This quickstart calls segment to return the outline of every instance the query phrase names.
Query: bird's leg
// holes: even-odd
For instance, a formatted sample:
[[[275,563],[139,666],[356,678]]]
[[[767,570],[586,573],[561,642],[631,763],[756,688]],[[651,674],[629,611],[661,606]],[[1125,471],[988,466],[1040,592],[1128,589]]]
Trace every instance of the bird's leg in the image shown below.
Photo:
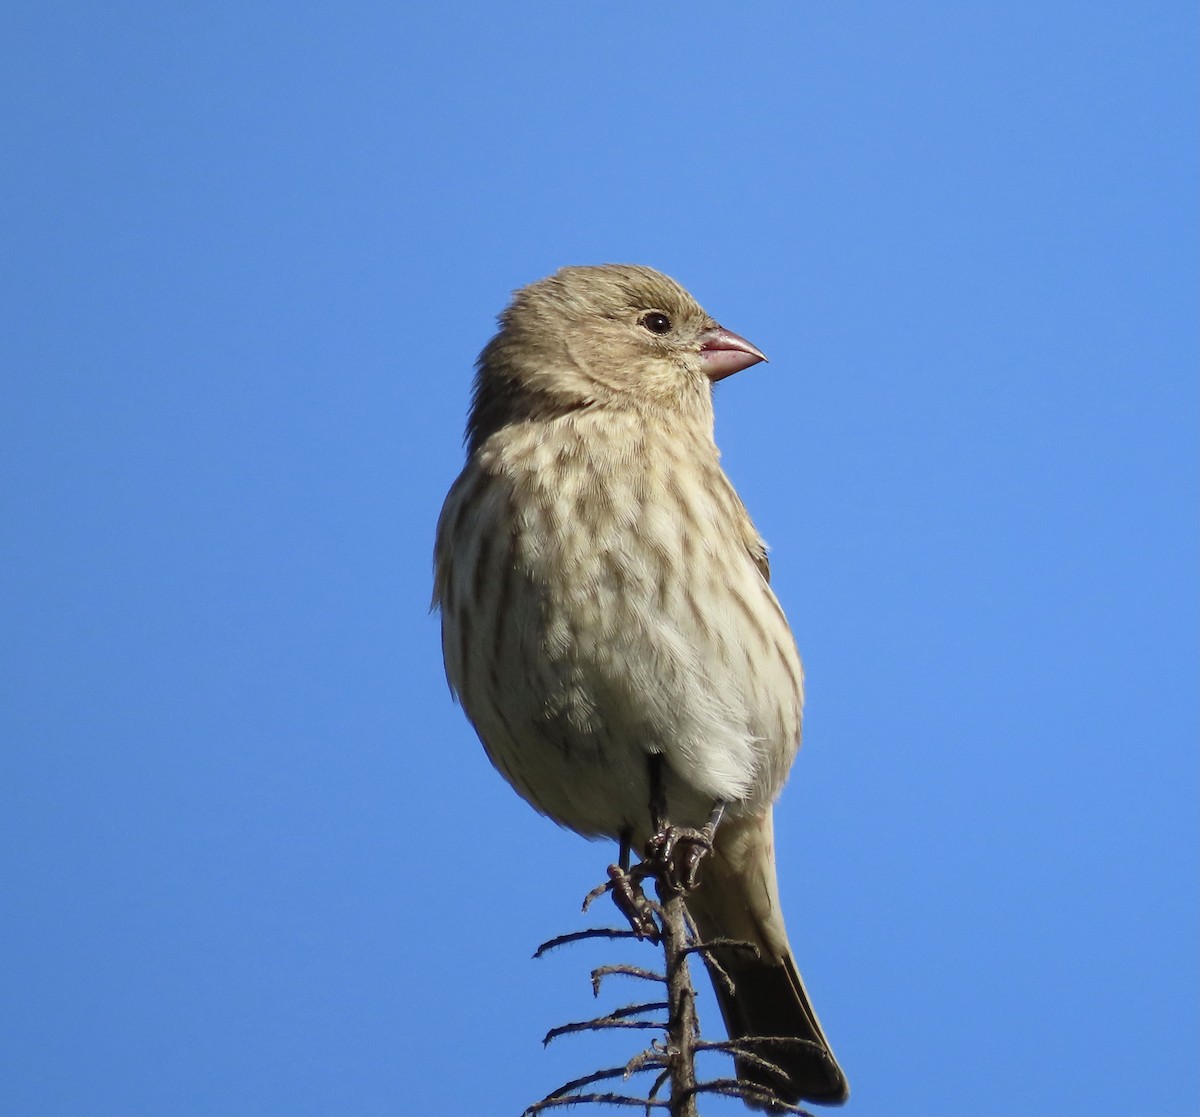
[[[608,867],[609,884],[608,888],[618,909],[629,922],[632,929],[639,939],[647,939],[657,944],[659,940],[659,930],[654,918],[652,906],[643,893],[641,882],[646,873],[638,871],[641,865],[630,871],[632,836],[631,829],[627,828],[621,831],[619,842],[619,863]]]
[[[627,827],[621,833],[619,841],[619,866],[622,871],[627,873],[630,869],[631,857],[632,835],[631,829]]]
[[[667,828],[665,782],[663,774],[663,757],[661,753],[649,754],[647,763],[649,782],[649,804],[652,832],[656,834]]]
[[[662,881],[667,891],[685,894],[695,889],[698,883],[698,870],[703,857],[711,850],[716,831],[726,807],[725,801],[717,801],[705,826],[700,829],[672,825],[666,821],[666,801],[663,774],[663,759],[661,754],[652,754],[649,759],[651,821],[654,832],[646,844],[643,856],[643,875],[652,874]]]

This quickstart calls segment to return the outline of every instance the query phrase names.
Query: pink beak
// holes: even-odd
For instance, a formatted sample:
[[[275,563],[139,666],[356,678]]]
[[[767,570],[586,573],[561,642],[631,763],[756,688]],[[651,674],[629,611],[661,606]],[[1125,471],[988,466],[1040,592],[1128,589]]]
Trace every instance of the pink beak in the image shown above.
[[[742,337],[719,326],[715,325],[701,336],[701,358],[704,369],[711,381],[715,382],[767,359],[759,349]]]

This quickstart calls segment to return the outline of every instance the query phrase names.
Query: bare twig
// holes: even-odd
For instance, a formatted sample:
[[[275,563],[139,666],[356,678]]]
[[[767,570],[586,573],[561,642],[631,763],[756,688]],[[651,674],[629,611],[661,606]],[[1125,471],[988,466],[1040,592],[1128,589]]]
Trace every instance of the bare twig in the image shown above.
[[[542,943],[536,950],[533,956],[534,959],[540,958],[555,949],[564,945],[596,938],[621,939],[637,939],[636,934],[632,930],[615,928],[589,928],[584,930],[558,936]]]
[[[611,1028],[617,1029],[621,1028],[637,1030],[663,1030],[663,1022],[623,1019],[615,1014],[590,1020],[570,1023],[553,1028],[547,1033],[543,1040],[544,1047],[548,1045],[555,1039],[568,1034],[575,1034],[587,1031],[595,1031]]]
[[[594,996],[598,996],[603,978],[612,975],[622,975],[651,981],[666,982],[665,975],[645,968],[626,965],[617,964],[601,966],[593,970],[591,976]]]
[[[665,1109],[669,1107],[667,1102],[648,1102],[645,1098],[619,1094],[605,1093],[603,1094],[576,1094],[568,1096],[552,1096],[530,1106],[524,1112],[523,1117],[531,1117],[548,1109],[561,1108],[584,1104],[597,1104],[620,1105],[648,1109],[652,1107]]]
[[[735,1097],[753,1105],[764,1108],[773,1113],[786,1113],[800,1115],[800,1117],[813,1117],[811,1112],[797,1105],[784,1101],[773,1091],[765,1087],[737,1079],[722,1078],[708,1081],[695,1086],[692,1091],[693,1095],[706,1094]]]

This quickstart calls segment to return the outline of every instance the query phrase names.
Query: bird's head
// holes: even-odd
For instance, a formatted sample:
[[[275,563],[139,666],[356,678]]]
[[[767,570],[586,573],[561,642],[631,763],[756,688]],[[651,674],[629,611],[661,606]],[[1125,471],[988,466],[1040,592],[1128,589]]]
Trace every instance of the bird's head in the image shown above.
[[[766,359],[754,345],[717,324],[682,286],[655,270],[633,264],[563,268],[553,275],[519,290],[500,319],[500,330],[481,353],[468,432],[473,448],[502,425],[515,420],[545,418],[589,406],[709,411],[712,382]]]

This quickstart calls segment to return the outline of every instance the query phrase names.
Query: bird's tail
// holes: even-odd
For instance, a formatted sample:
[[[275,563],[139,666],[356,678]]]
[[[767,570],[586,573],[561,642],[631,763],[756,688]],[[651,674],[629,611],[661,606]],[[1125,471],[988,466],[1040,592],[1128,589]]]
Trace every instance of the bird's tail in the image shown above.
[[[834,1056],[807,995],[790,950],[780,908],[774,860],[772,811],[768,810],[762,817],[726,820],[719,829],[713,851],[701,865],[699,886],[687,901],[703,940],[725,939],[753,945],[758,953],[734,946],[716,947],[711,952],[727,977],[708,966],[730,1039],[772,1036],[801,1042],[756,1045],[755,1053],[782,1069],[781,1076],[745,1057],[734,1060],[739,1078],[769,1090],[784,1101],[841,1104],[850,1096],[847,1081]]]

